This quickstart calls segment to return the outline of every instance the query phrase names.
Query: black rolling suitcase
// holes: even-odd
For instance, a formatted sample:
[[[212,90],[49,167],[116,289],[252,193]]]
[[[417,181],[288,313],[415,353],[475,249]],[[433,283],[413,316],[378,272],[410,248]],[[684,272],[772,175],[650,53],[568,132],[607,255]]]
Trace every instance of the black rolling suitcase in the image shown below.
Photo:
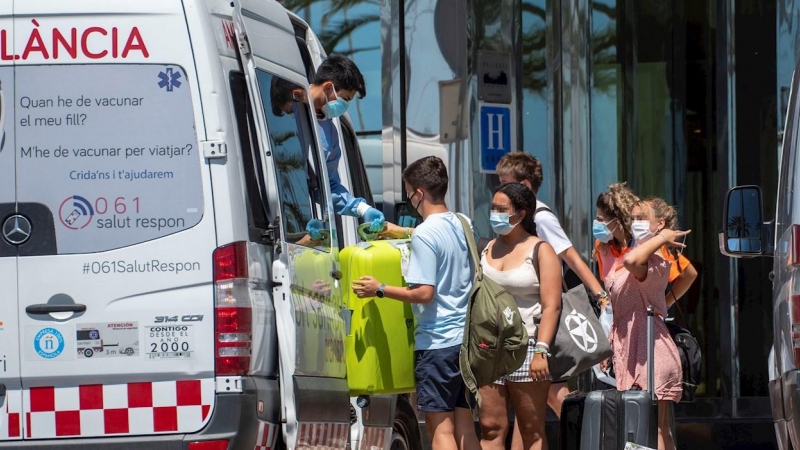
[[[605,390],[597,391],[566,398],[562,406],[560,442],[560,448],[564,450],[623,450],[627,442],[654,449],[658,446],[658,405],[653,391],[628,390],[630,391]],[[648,386],[651,390],[654,385],[654,311],[652,307],[647,307],[648,318],[647,337],[649,343],[647,362]]]

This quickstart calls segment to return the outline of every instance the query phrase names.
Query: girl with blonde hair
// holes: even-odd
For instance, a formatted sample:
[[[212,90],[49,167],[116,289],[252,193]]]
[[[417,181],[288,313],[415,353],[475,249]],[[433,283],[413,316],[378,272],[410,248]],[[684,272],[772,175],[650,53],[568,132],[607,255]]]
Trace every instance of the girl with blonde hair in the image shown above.
[[[663,256],[670,264],[669,282],[673,284],[666,294],[666,304],[669,309],[675,302],[686,294],[698,275],[696,270],[689,260],[683,254],[682,249],[664,246],[661,251]],[[649,197],[644,200],[651,210],[649,233],[656,233],[660,230],[666,228],[674,230],[678,230],[677,210],[662,198],[654,197]]]
[[[678,402],[682,395],[680,356],[663,320],[656,320],[654,328],[655,344],[655,386],[647,386],[647,306],[653,306],[657,315],[666,318],[667,311],[664,292],[669,276],[669,264],[661,254],[662,247],[685,247],[680,241],[690,232],[665,228],[646,236],[634,232],[649,225],[650,209],[647,203],[640,201],[622,182],[609,185],[609,190],[598,195],[596,218],[593,225],[593,232],[598,241],[597,247],[602,269],[601,274],[614,309],[610,339],[614,353],[613,362],[618,390],[642,389],[653,390],[658,400],[658,449],[663,450],[674,450],[675,444],[671,431],[669,401]]]

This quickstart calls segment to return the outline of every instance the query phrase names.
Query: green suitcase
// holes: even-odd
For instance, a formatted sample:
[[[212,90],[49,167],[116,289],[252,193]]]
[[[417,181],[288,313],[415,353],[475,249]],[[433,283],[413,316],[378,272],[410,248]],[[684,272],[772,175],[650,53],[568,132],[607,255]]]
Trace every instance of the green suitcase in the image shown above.
[[[345,340],[347,375],[350,391],[353,396],[367,394],[371,395],[413,392],[415,388],[414,377],[414,334],[415,322],[410,304],[387,298],[358,298],[352,289],[352,281],[363,275],[371,275],[389,286],[405,286],[401,268],[402,254],[410,254],[410,239],[370,241],[347,247],[340,252],[340,260],[343,274],[342,285],[346,306],[352,311],[350,333]]]

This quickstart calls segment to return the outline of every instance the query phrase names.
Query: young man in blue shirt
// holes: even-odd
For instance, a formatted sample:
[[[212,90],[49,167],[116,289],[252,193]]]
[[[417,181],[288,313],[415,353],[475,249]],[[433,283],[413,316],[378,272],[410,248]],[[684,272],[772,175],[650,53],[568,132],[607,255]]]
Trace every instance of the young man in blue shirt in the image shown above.
[[[468,299],[475,273],[463,227],[456,214],[448,210],[444,200],[448,184],[447,170],[442,160],[430,155],[411,164],[402,172],[410,209],[420,215],[424,221],[414,231],[411,238],[411,256],[406,277],[407,287],[388,286],[370,276],[363,276],[353,282],[353,289],[359,297],[386,297],[411,303],[417,320],[415,332],[415,375],[418,409],[425,412],[425,422],[430,434],[432,450],[477,450],[480,446],[475,432],[472,412],[466,398],[466,390],[459,368],[459,352],[463,337]]]
[[[367,95],[363,76],[354,62],[342,55],[331,55],[319,65],[309,88],[312,102],[309,102],[305,90],[294,84],[276,77],[271,90],[273,113],[280,116],[284,113],[292,114],[294,107],[291,101],[301,101],[311,105],[316,116],[317,127],[326,160],[325,162],[331,189],[335,213],[348,216],[362,217],[366,223],[371,223],[370,231],[375,232],[384,230],[385,218],[382,212],[366,203],[365,199],[355,197],[341,184],[338,168],[342,153],[338,131],[335,124],[331,119],[342,116],[347,110],[350,102],[358,95],[360,99]],[[308,230],[313,239],[318,239],[312,223]]]

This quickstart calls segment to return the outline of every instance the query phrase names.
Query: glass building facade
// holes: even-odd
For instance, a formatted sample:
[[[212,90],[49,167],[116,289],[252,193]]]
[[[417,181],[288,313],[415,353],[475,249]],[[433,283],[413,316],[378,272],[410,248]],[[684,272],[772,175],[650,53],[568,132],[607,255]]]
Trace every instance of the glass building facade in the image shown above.
[[[678,207],[681,226],[692,230],[685,253],[700,273],[694,287],[679,303],[703,350],[703,372],[698,401],[677,407],[678,418],[769,418],[767,360],[772,338],[770,259],[732,260],[719,254],[717,233],[721,230],[722,202],[729,186],[759,183],[765,191],[765,217],[773,217],[780,143],[793,71],[800,48],[800,0],[285,0],[285,5],[311,24],[327,52],[351,56],[365,75],[368,95],[352,104],[350,112],[368,166],[380,168],[406,162],[401,148],[413,138],[446,155],[451,174],[456,174],[458,188],[450,194],[451,207],[473,214],[479,234],[490,235],[486,217],[496,176],[479,170],[476,108],[480,103],[478,64],[486,51],[508,59],[515,146],[543,161],[545,180],[538,196],[556,211],[578,251],[589,261],[591,255],[591,221],[596,197],[610,182],[625,181],[641,196],[660,196]],[[401,171],[370,170],[372,190],[387,209],[402,200],[396,181]],[[445,114],[448,88],[458,93],[454,127],[447,126],[451,113]]]

